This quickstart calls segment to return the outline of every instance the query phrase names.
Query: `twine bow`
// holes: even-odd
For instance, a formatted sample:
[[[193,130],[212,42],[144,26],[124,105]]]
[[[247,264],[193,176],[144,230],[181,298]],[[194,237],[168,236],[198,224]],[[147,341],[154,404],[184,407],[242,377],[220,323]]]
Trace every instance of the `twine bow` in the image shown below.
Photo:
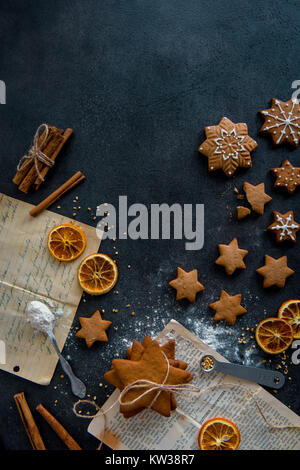
[[[204,393],[213,389],[223,387],[233,388],[237,390],[241,390],[251,399],[252,399],[259,413],[267,425],[272,429],[300,429],[298,425],[274,423],[270,422],[263,411],[262,407],[255,397],[255,394],[246,387],[242,385],[226,383],[217,384],[206,387],[202,389],[194,385],[188,383],[175,385],[166,384],[170,370],[170,364],[164,352],[162,351],[167,364],[167,369],[165,377],[161,384],[144,379],[140,379],[126,386],[121,392],[117,399],[112,404],[112,405],[104,410],[98,406],[96,402],[89,400],[78,400],[73,406],[73,411],[77,417],[90,419],[99,415],[104,419],[103,433],[97,450],[101,449],[105,436],[107,421],[106,414],[118,403],[123,406],[128,406],[134,404],[143,397],[152,392],[157,390],[157,393],[151,402],[146,408],[151,408],[162,391],[172,392],[183,398],[189,399],[195,396],[199,396]],[[79,403],[88,403],[94,406],[96,410],[94,415],[78,413],[76,409]],[[137,389],[147,388],[147,390],[133,400],[127,402],[123,401],[124,396],[131,390]],[[202,426],[199,422],[199,428]],[[188,419],[190,417],[186,415]]]
[[[41,147],[43,146],[47,139],[49,134],[49,128],[47,124],[41,124],[38,128],[36,132],[34,137],[33,144],[27,155],[24,155],[21,159],[17,167],[17,172],[22,168],[26,167],[29,163],[34,162],[35,169],[39,178],[43,181],[45,181],[39,170],[38,166],[38,162],[44,163],[46,166],[51,167],[54,165],[54,161],[52,160],[46,155],[41,151]],[[45,130],[45,135],[40,142],[41,135]]]
[[[118,398],[118,402],[123,406],[128,406],[133,404],[145,396],[157,390],[157,392],[153,399],[147,407],[147,408],[151,408],[160,395],[163,391],[176,393],[179,396],[189,399],[192,395],[197,394],[201,391],[199,387],[191,384],[177,384],[179,385],[166,384],[169,376],[170,368],[170,364],[166,356],[163,351],[161,351],[166,361],[167,367],[165,378],[161,384],[151,381],[144,379],[140,379],[126,386],[121,392]],[[147,390],[134,399],[130,401],[123,401],[124,396],[131,390],[136,389],[142,389],[147,387]]]

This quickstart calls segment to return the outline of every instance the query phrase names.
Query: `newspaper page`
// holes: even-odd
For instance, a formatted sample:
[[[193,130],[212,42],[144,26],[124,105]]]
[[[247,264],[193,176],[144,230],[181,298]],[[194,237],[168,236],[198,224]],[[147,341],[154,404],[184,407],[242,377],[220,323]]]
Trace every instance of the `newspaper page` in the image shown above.
[[[176,341],[176,359],[184,360],[189,364],[188,369],[194,376],[192,383],[202,389],[212,386],[216,387],[190,399],[175,396],[178,408],[172,413],[170,418],[165,418],[151,410],[146,410],[129,419],[125,419],[119,411],[119,403],[106,413],[106,426],[104,435],[104,420],[102,414],[98,413],[89,425],[88,432],[100,440],[104,437],[103,442],[115,450],[199,450],[197,439],[199,429],[204,422],[212,418],[221,417],[233,421],[239,429],[241,436],[241,441],[239,449],[257,450],[261,449],[281,449],[285,450],[300,449],[300,419],[297,415],[257,384],[244,380],[235,378],[216,371],[209,373],[201,372],[199,365],[199,360],[203,353],[212,354],[218,360],[227,361],[223,357],[176,321],[172,319],[157,338],[161,344],[172,338]],[[263,411],[264,416],[273,424],[298,426],[298,428],[274,429],[265,422],[256,405],[253,396]],[[102,407],[103,411],[107,410],[117,399],[120,393],[116,389]],[[251,391],[251,397],[246,391]]]
[[[34,332],[27,321],[25,311],[28,302],[34,300],[48,303],[58,314],[54,330],[59,348],[63,348],[82,295],[82,291],[77,280],[77,269],[83,257],[99,250],[100,240],[96,234],[96,229],[85,224],[80,224],[87,237],[87,247],[82,256],[70,263],[62,263],[54,259],[50,254],[47,247],[47,237],[50,229],[59,224],[70,223],[70,219],[58,214],[46,210],[34,219],[29,215],[32,205],[1,194],[0,195],[0,342],[5,348],[5,363],[0,365],[1,369],[37,383],[44,385],[49,384],[57,364],[58,358],[48,338],[42,333]]]

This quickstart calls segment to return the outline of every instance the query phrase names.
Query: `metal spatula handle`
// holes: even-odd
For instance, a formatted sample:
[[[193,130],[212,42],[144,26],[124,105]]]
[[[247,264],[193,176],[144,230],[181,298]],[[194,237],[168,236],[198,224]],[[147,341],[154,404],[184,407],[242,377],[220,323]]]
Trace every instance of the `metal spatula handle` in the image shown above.
[[[285,382],[285,376],[281,372],[258,368],[256,367],[251,367],[225,362],[218,361],[212,355],[206,355],[201,358],[200,363],[200,367],[203,372],[209,373],[213,371],[217,371],[243,379],[244,379],[270,387],[277,389],[281,388]],[[204,368],[203,363],[204,358],[210,358],[212,363],[211,367],[208,369]]]

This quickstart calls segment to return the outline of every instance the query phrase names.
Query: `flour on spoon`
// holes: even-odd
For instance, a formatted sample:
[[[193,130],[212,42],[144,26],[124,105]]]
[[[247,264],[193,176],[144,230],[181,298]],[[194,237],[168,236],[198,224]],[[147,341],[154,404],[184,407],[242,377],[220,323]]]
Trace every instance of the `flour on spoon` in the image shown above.
[[[54,325],[55,317],[48,307],[44,303],[37,301],[32,301],[27,304],[26,310],[28,318],[28,322],[30,323],[33,328],[44,333],[51,333]]]

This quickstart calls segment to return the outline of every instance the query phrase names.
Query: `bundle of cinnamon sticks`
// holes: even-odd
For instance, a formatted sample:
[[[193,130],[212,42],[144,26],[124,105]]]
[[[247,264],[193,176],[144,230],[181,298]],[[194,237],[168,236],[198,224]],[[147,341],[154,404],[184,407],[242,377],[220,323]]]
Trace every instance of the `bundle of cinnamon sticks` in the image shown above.
[[[56,128],[57,127],[45,125],[40,126],[35,136],[34,145],[27,155],[22,158],[15,175],[13,181],[23,193],[28,193],[33,187],[36,191],[40,186],[49,170],[53,164],[59,153],[66,142],[72,134],[73,130],[69,128],[65,130]],[[43,158],[38,158],[40,154]],[[39,134],[40,129],[43,131]]]

